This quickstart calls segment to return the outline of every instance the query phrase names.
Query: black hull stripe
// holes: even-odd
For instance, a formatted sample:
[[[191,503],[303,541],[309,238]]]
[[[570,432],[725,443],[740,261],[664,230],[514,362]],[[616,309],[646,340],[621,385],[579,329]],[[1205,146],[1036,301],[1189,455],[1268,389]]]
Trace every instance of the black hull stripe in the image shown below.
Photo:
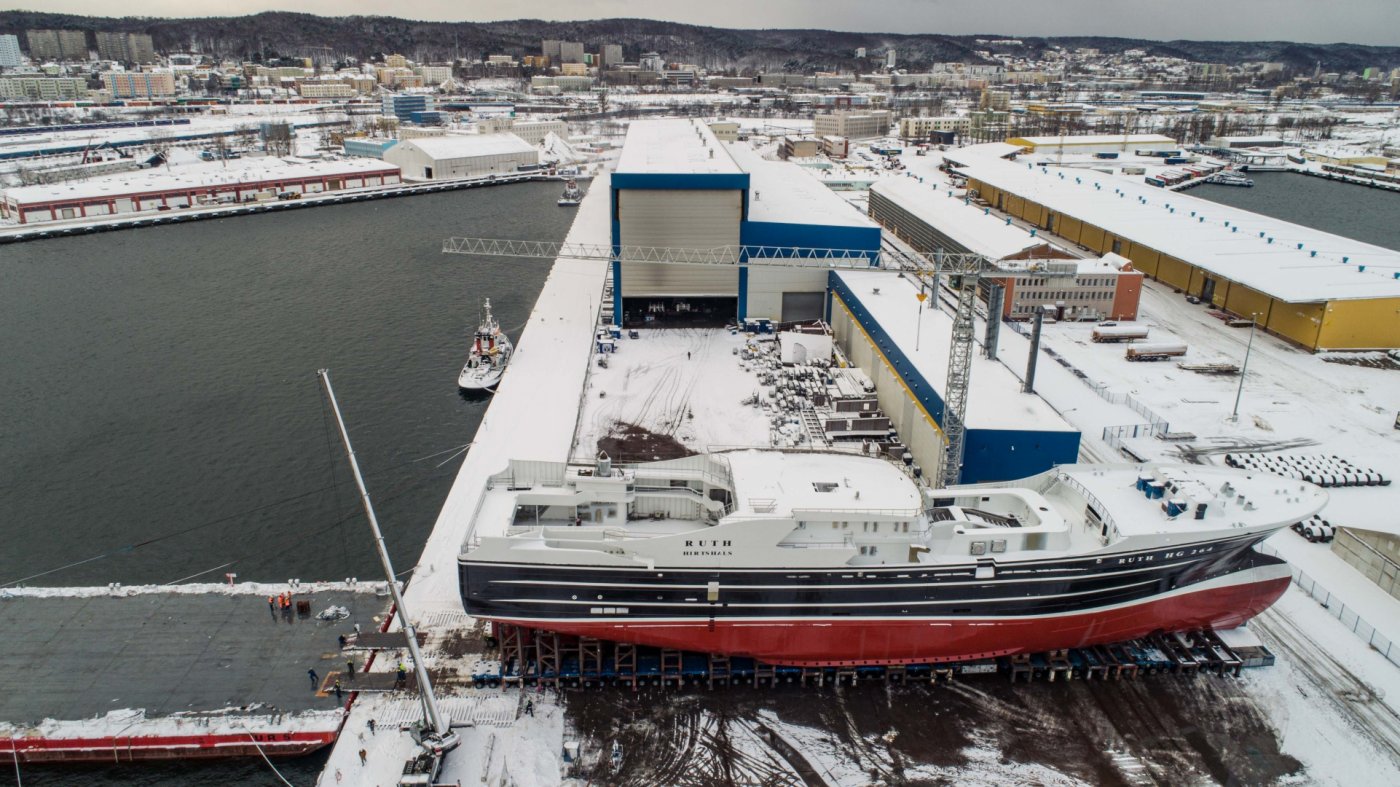
[[[721,607],[704,602],[693,602],[692,607],[731,609],[754,608],[771,608],[890,607],[965,604],[971,600],[964,598],[939,600],[907,600],[876,602],[841,602],[825,601],[814,603],[761,603],[727,602]],[[499,599],[499,603],[534,604],[557,604],[593,607],[602,605],[613,606],[622,605],[648,607],[678,607],[686,604],[673,602],[619,600],[613,601],[511,598]],[[1037,599],[1048,600],[1123,591],[1147,585],[1157,584],[1155,579],[1126,585],[1115,585],[1109,588],[1095,589],[1037,596]],[[1025,602],[1025,596],[994,598],[976,598],[977,603]]]
[[[939,565],[915,563],[860,567],[843,565],[826,568],[799,568],[795,567],[755,568],[718,566],[702,567],[679,567],[669,566],[649,568],[642,565],[624,566],[576,563],[556,564],[529,562],[481,561],[473,560],[469,553],[458,557],[459,567],[496,567],[564,569],[585,569],[599,571],[690,573],[712,574],[718,572],[770,574],[781,573],[861,572],[868,573],[906,572],[912,569],[951,571],[956,570],[967,572],[976,568],[976,561],[954,565]],[[1230,548],[1243,542],[1256,543],[1277,531],[1269,530],[1222,540],[1206,540],[1181,544],[1163,545],[1122,552],[1097,553],[1083,556],[1012,561],[997,563],[998,570],[1012,570],[1044,565],[1059,565],[1092,561],[1100,562],[1166,551],[1188,550],[1211,546],[1217,551]]]
[[[1095,572],[1091,575],[1083,574],[1029,577],[1017,576],[998,567],[997,575],[989,579],[952,580],[931,582],[907,582],[851,584],[841,584],[743,585],[723,584],[724,591],[758,591],[781,590],[810,591],[817,587],[823,590],[869,590],[966,586],[977,586],[991,584],[1009,584],[1025,582],[1054,582],[1081,577],[1111,577],[1162,570],[1165,566],[1155,565],[1117,571]],[[573,581],[560,579],[541,580],[502,579],[491,580],[494,584],[551,587],[586,587],[706,591],[708,584],[622,583]],[[972,571],[961,571],[952,576],[974,576]],[[1081,573],[1085,569],[1073,569]],[[1216,556],[1213,552],[1206,557]]]
[[[797,591],[770,589],[740,590],[724,582],[724,574],[717,574],[718,597],[712,602],[705,593],[678,588],[639,588],[623,582],[597,587],[598,594],[569,594],[578,589],[550,582],[528,588],[510,584],[521,572],[500,568],[475,567],[461,571],[463,601],[469,613],[481,617],[561,617],[603,621],[629,618],[633,607],[648,616],[715,617],[761,617],[763,610],[785,609],[800,617],[885,611],[900,612],[932,607],[947,607],[955,614],[973,615],[978,611],[992,611],[998,614],[1038,614],[1095,607],[1161,594],[1258,566],[1280,563],[1240,544],[1234,548],[1148,566],[1134,566],[1144,571],[1105,571],[1061,577],[1059,586],[1034,578],[1013,578],[970,583],[887,583],[836,590],[816,582]],[[533,566],[537,576],[549,576],[549,567]],[[522,589],[539,591],[521,596]]]

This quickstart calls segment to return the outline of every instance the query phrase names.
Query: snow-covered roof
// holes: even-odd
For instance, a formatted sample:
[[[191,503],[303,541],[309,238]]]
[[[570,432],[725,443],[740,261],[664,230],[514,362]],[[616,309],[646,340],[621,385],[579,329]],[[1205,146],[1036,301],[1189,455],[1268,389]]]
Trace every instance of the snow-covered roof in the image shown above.
[[[227,166],[220,162],[200,162],[168,167],[159,167],[78,181],[16,187],[0,191],[0,195],[19,204],[27,204],[112,197],[128,194],[176,190],[183,188],[256,182],[314,176],[326,176],[374,173],[398,173],[399,167],[376,159],[361,158],[315,161],[269,157],[247,157],[227,161]]]
[[[1058,214],[1070,216],[1286,302],[1299,303],[1368,298],[1400,297],[1400,280],[1392,278],[1391,271],[1400,270],[1399,252],[1176,192],[1165,191],[1142,182],[1081,171],[970,156],[961,173],[1044,206]]]
[[[681,119],[637,120],[631,124],[615,172],[621,174],[740,174],[740,169],[708,126],[703,122]]]
[[[945,386],[951,341],[952,320],[944,311],[925,308],[921,317],[916,296],[919,289],[911,280],[882,271],[839,271],[835,274],[840,278],[928,384],[941,392]],[[1037,395],[1021,393],[1021,383],[1002,362],[985,358],[980,351],[973,353],[971,388],[967,403],[966,424],[969,429],[1010,430],[1057,432],[1077,431],[1044,400]]]
[[[189,117],[188,121],[166,126],[122,126],[107,128],[46,129],[37,126],[32,133],[18,134],[5,137],[6,153],[44,153],[56,150],[71,150],[96,149],[106,145],[130,145],[154,140],[165,141],[212,134],[251,130],[255,133],[259,123],[287,123],[295,128],[301,128],[324,122],[345,121],[346,115],[340,110],[313,115],[312,108],[299,105],[296,112],[275,112],[276,108],[265,105],[245,105],[251,108],[261,108],[258,113]]]
[[[1033,146],[1069,147],[1076,146],[1122,144],[1128,145],[1155,144],[1177,145],[1177,141],[1170,137],[1158,134],[1117,134],[1113,135],[1037,136],[1028,136],[1015,138]]]
[[[811,174],[809,170],[797,164],[764,160],[748,143],[734,142],[725,145],[735,163],[750,176],[749,221],[868,228],[877,229],[877,225]]]
[[[847,454],[785,452],[748,450],[715,455],[729,465],[735,489],[736,511],[783,514],[802,509],[836,510],[907,510],[911,516],[921,509],[919,490],[895,464],[884,460]]]
[[[956,163],[970,158],[974,156],[983,156],[991,158],[1004,158],[1011,155],[1023,153],[1026,149],[1022,146],[1003,142],[994,142],[967,146],[943,152],[943,157]]]
[[[456,134],[433,137],[424,137],[402,141],[398,147],[415,147],[435,160],[459,159],[485,156],[535,152],[536,148],[512,133],[495,133],[493,134]]]
[[[1007,224],[1003,218],[984,214],[984,208],[964,203],[962,195],[949,189],[948,184],[923,182],[913,177],[884,178],[871,184],[870,191],[888,199],[970,251],[994,259],[1000,259],[1044,243],[1043,239],[1032,237],[1025,228]]]

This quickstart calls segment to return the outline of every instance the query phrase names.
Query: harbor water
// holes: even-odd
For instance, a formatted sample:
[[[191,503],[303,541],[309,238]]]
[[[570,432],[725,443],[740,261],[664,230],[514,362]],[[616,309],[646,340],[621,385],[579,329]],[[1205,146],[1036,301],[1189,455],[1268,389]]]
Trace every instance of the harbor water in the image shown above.
[[[1250,188],[1206,184],[1189,190],[1191,195],[1391,249],[1400,250],[1400,224],[1393,219],[1400,214],[1400,193],[1293,173],[1263,172],[1248,174],[1256,185]]]
[[[193,581],[316,579],[378,576],[372,545],[314,371],[329,367],[397,567],[411,569],[458,466],[457,449],[470,441],[490,397],[463,397],[455,386],[484,297],[490,297],[503,328],[517,338],[551,262],[442,255],[442,240],[450,234],[561,240],[575,213],[555,207],[557,183],[531,183],[17,244],[0,250],[0,343],[5,349],[0,400],[0,584],[67,585]]]

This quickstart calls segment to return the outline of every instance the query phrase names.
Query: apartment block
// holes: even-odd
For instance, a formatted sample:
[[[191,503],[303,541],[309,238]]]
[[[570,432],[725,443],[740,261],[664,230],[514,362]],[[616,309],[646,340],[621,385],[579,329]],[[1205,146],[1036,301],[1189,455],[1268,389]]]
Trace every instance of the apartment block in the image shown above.
[[[31,58],[37,61],[52,60],[58,61],[73,60],[88,60],[89,53],[85,31],[71,30],[28,30],[25,34]]]
[[[152,71],[148,72],[108,72],[101,75],[105,88],[111,92],[113,98],[150,98],[174,96],[176,91],[173,73],[169,71]]]
[[[152,36],[145,34],[98,32],[96,38],[99,59],[127,63],[135,63],[146,64],[158,62],[153,46]]]
[[[889,132],[892,119],[891,113],[886,110],[873,110],[861,112],[842,111],[814,116],[814,135],[819,137],[830,136],[838,136],[853,140],[869,139],[886,136]]]

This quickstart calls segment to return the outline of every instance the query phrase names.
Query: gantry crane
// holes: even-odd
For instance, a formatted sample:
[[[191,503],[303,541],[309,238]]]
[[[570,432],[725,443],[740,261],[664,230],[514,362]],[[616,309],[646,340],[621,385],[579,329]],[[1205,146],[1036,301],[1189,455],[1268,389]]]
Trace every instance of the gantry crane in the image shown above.
[[[660,247],[455,237],[443,241],[443,253],[479,256],[606,261],[610,262],[778,268],[883,270],[909,274],[928,287],[936,300],[940,276],[958,293],[954,310],[941,429],[945,441],[944,462],[938,479],[944,488],[959,482],[965,442],[965,419],[975,336],[974,314],[979,279],[986,274],[1010,272],[1001,264],[979,254],[938,252],[930,255],[886,249],[880,251],[766,246],[724,246],[708,248]],[[1040,276],[1073,276],[1078,265],[1062,260],[1018,260],[1015,272]]]

